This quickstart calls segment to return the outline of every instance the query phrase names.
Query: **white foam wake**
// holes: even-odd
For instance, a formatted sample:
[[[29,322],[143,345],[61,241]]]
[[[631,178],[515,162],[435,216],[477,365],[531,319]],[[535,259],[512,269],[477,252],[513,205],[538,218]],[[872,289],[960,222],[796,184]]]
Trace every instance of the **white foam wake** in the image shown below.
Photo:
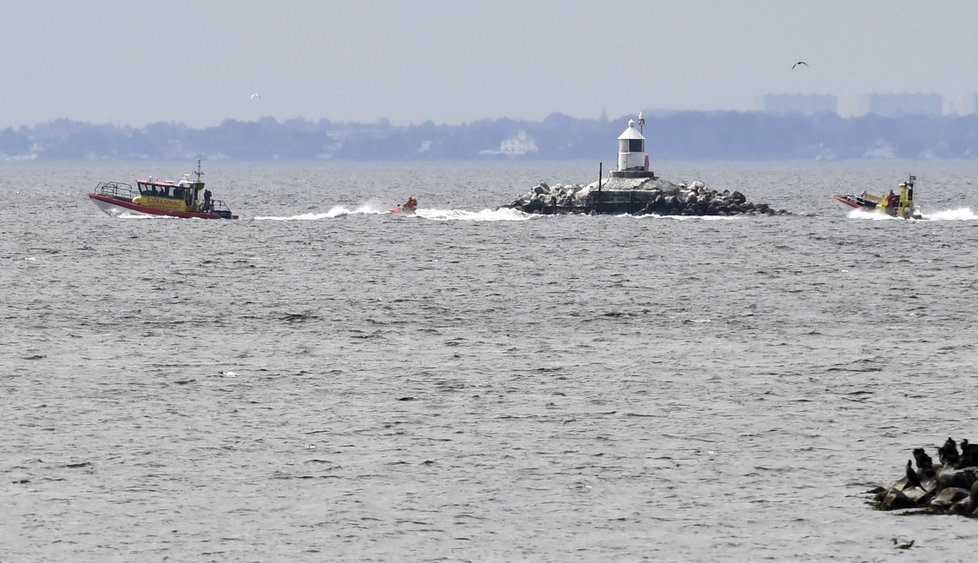
[[[493,210],[489,209],[484,209],[480,211],[472,211],[456,209],[443,209],[425,208],[416,210],[415,217],[438,221],[476,221],[487,222],[510,221],[524,221],[540,217],[540,215],[531,215],[515,209],[503,208]]]
[[[978,216],[969,207],[939,211],[933,212],[925,212],[921,211],[921,217],[926,220],[931,221],[968,221],[978,219]],[[859,209],[854,209],[849,212],[848,217],[855,219],[882,220],[902,220],[902,219],[882,213],[871,211],[866,211]]]
[[[417,210],[414,215],[392,215],[392,217],[408,219],[419,218],[437,221],[481,221],[485,222],[504,221],[522,221],[542,217],[538,215],[530,215],[514,209],[503,208],[494,210],[486,209],[479,211],[452,209],[423,208]],[[335,206],[325,212],[310,212],[288,216],[255,216],[253,220],[282,221],[312,221],[336,218],[351,215],[368,215],[389,214],[389,208],[373,203],[367,203],[352,209],[342,205]]]
[[[890,220],[895,220],[898,218],[881,212],[869,211],[857,208],[853,208],[848,214],[848,218],[857,219],[883,221]]]
[[[956,209],[939,211],[932,213],[921,213],[924,219],[937,221],[968,221],[978,219],[978,216],[969,207]]]
[[[287,221],[311,221],[336,218],[348,215],[367,214],[378,214],[387,213],[387,209],[382,209],[376,205],[368,203],[352,209],[342,205],[335,206],[325,212],[319,213],[312,212],[289,216],[257,216],[252,219],[256,220]]]

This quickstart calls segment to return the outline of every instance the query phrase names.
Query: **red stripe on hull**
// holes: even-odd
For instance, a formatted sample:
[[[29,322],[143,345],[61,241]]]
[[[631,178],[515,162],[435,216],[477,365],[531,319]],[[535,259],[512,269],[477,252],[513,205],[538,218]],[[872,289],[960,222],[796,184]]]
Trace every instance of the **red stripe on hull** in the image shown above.
[[[150,215],[165,216],[184,218],[215,219],[220,219],[225,218],[220,215],[212,213],[191,212],[164,210],[135,204],[130,201],[122,200],[93,193],[87,194],[91,199],[96,200],[139,213]],[[231,216],[236,219],[238,216]]]
[[[844,196],[836,195],[833,197],[840,202],[855,208],[862,209],[867,209],[866,207],[859,204],[858,203],[845,198]]]

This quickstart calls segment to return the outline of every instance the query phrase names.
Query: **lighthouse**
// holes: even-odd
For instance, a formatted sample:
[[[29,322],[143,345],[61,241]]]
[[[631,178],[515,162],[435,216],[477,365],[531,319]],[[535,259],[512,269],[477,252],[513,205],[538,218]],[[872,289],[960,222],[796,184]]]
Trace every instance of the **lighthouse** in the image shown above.
[[[610,172],[611,177],[626,178],[655,178],[653,171],[649,170],[649,160],[645,150],[645,138],[643,132],[645,120],[640,112],[637,129],[635,120],[629,120],[627,129],[618,137],[619,150],[618,155],[618,170]]]

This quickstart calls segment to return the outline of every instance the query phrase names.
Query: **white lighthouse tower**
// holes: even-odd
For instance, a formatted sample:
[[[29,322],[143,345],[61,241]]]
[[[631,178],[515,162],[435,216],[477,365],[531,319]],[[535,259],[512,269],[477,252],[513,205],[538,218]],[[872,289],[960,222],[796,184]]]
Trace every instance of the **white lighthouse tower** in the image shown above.
[[[637,129],[635,120],[629,120],[627,129],[618,137],[619,150],[618,155],[618,170],[610,173],[611,177],[636,178],[654,178],[654,172],[649,169],[649,160],[645,150],[645,138],[643,132],[645,120],[640,112]]]

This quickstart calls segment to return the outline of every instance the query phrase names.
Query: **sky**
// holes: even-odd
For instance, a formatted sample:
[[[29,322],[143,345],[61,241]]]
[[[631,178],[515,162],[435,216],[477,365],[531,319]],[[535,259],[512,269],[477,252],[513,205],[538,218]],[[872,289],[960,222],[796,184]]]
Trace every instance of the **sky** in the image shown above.
[[[978,0],[235,0],[4,0],[0,5],[0,128],[28,126],[63,118],[90,123],[140,127],[149,123],[172,122],[207,128],[228,119],[253,120],[261,118],[370,122],[458,124],[504,117],[539,121],[555,111],[578,118],[618,117],[652,109],[757,111],[765,94],[836,94],[840,115],[865,114],[866,96],[872,93],[936,93],[943,96],[945,113],[969,114],[978,89]],[[790,70],[798,59],[809,64]]]

